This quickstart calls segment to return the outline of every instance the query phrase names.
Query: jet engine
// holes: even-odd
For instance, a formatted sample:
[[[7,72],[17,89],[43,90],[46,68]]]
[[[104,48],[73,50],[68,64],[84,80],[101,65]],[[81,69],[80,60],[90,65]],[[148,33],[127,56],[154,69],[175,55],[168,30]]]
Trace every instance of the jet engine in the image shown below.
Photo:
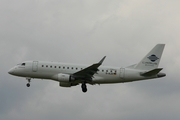
[[[70,82],[59,82],[59,86],[64,87],[71,87],[72,86]]]
[[[54,80],[61,82],[70,82],[74,80],[75,80],[75,78],[68,74],[64,74],[60,73],[55,75],[51,78]]]

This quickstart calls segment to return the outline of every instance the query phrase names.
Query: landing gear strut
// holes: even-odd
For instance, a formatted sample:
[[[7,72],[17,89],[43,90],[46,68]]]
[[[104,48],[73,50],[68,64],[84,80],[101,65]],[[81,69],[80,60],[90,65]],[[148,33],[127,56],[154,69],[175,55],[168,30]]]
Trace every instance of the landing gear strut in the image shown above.
[[[25,85],[28,87],[30,87],[30,82],[31,78],[26,78],[27,81],[28,79],[28,83]]]
[[[85,83],[82,83],[81,87],[83,92],[85,92],[83,93],[87,92],[87,87]]]

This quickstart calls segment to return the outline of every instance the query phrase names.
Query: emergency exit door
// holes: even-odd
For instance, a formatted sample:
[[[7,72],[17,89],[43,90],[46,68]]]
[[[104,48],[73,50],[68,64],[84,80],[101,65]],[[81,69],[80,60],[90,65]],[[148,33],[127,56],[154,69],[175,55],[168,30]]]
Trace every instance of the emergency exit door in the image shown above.
[[[123,79],[125,75],[125,68],[120,68],[120,78],[122,78]]]
[[[33,72],[37,72],[38,70],[38,61],[33,61],[32,70]]]

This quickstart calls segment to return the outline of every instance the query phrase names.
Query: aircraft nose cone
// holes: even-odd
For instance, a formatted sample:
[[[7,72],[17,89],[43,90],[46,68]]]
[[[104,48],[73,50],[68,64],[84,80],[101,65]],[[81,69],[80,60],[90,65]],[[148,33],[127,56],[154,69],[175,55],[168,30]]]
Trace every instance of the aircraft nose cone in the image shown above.
[[[12,75],[13,73],[13,69],[12,68],[7,72]]]

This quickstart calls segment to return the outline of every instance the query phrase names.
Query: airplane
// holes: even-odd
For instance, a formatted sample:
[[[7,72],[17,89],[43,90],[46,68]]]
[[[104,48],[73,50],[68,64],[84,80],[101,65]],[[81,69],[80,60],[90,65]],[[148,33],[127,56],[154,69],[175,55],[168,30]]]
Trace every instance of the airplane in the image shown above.
[[[164,73],[159,72],[164,68],[158,68],[159,63],[164,49],[165,44],[158,44],[137,64],[136,64],[126,67],[113,67],[101,66],[106,56],[105,56],[97,63],[93,64],[89,66],[87,65],[83,65],[71,64],[55,62],[39,61],[26,61],[19,64],[18,64],[9,70],[8,73],[12,75],[21,77],[25,77],[28,82],[25,86],[30,87],[31,78],[32,79],[36,78],[39,79],[48,79],[53,80],[59,82],[59,86],[64,87],[70,87],[75,86],[81,84],[81,87],[83,92],[87,92],[87,84],[93,85],[98,84],[103,84],[120,83],[137,81],[151,79],[164,77],[167,75]]]

